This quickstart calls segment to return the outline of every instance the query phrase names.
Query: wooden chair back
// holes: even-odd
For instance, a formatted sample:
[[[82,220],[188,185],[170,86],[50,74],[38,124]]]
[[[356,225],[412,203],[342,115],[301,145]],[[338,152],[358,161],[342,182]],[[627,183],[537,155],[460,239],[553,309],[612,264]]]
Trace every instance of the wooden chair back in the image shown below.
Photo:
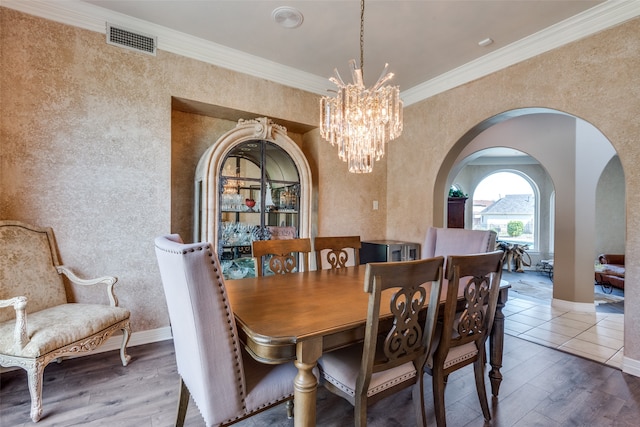
[[[490,417],[484,382],[485,352],[485,344],[492,328],[497,303],[504,257],[504,252],[500,250],[491,252],[467,255],[449,256],[446,263],[447,290],[439,339],[434,352],[427,362],[427,371],[433,375],[433,385],[434,403],[437,425],[446,425],[444,402],[444,391],[447,376],[452,372],[473,363],[478,396],[485,419],[489,421]]]
[[[369,295],[369,299],[364,341],[359,344],[324,354],[320,363],[327,389],[354,404],[355,426],[365,426],[367,406],[404,388],[414,386],[413,398],[416,409],[417,425],[427,426],[424,404],[423,372],[426,356],[430,350],[438,313],[441,291],[444,257],[437,257],[432,259],[384,263],[369,263],[366,267],[364,289]],[[392,318],[380,319],[381,306],[387,305],[392,314]],[[422,320],[424,309],[428,304],[426,320]]]
[[[275,274],[285,274],[297,271],[307,271],[309,265],[308,258],[311,251],[311,242],[309,238],[302,238],[298,239],[278,240],[259,240],[253,241],[252,246],[253,255],[256,259],[256,276],[264,276],[264,266],[265,262],[264,257],[270,256],[268,259],[268,268]],[[302,259],[302,266],[299,265],[299,259]]]
[[[330,269],[344,268],[348,265],[358,265],[360,260],[359,253],[361,246],[361,241],[359,236],[340,236],[338,237],[316,237],[314,240],[314,247],[316,259],[316,268],[319,270],[328,265]],[[352,258],[348,257],[351,252]]]

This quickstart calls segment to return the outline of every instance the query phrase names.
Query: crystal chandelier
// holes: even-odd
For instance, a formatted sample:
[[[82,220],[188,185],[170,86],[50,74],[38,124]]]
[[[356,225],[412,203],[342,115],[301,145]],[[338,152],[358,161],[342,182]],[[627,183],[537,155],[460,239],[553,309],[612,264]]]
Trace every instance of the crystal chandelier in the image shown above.
[[[333,145],[338,145],[338,157],[348,163],[349,173],[368,173],[372,171],[374,160],[379,160],[384,156],[386,143],[400,136],[403,128],[402,103],[399,96],[399,87],[384,85],[393,77],[393,73],[388,73],[388,64],[386,64],[380,77],[372,88],[366,89],[363,82],[364,20],[364,0],[361,1],[360,40],[360,69],[356,68],[355,60],[349,61],[353,82],[346,85],[335,68],[335,77],[328,79],[339,88],[335,97],[323,96],[320,101],[320,135]]]

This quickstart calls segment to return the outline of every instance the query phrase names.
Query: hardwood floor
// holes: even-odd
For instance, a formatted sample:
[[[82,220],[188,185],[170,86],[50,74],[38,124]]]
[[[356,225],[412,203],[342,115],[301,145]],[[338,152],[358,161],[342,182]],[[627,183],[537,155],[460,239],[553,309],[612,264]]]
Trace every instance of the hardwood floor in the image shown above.
[[[628,375],[612,367],[507,335],[505,339],[504,376],[499,399],[492,402],[492,426],[590,426],[637,426],[640,418],[640,378]],[[38,426],[74,426],[163,427],[173,425],[177,402],[178,382],[172,340],[129,348],[133,361],[126,367],[121,366],[117,351],[83,357],[49,365],[45,370],[43,396],[44,415]],[[468,367],[451,375],[446,392],[447,420],[450,427],[484,425],[476,393],[472,370]],[[30,403],[25,371],[16,370],[0,375],[0,426],[34,426],[29,417]],[[369,407],[369,427],[413,426],[415,422],[410,390],[406,390]],[[318,391],[317,420],[319,426],[353,426],[353,408],[346,402],[320,387]],[[237,424],[238,427],[256,426],[293,426],[293,420],[287,420],[285,407],[281,405]],[[426,403],[429,425],[435,426],[430,379],[426,376]],[[195,405],[190,402],[186,426],[201,426],[205,425]]]

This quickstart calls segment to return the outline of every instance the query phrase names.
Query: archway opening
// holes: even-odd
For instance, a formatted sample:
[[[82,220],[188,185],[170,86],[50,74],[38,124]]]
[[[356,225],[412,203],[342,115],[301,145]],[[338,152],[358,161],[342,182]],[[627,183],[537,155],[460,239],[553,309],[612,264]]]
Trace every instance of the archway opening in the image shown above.
[[[443,195],[434,199],[434,225],[442,225],[446,216],[446,192],[454,181],[458,184],[458,174],[483,150],[495,148],[518,151],[526,154],[528,159],[535,160],[548,179],[527,173],[541,188],[548,188],[538,199],[540,212],[548,211],[555,224],[539,224],[538,236],[548,236],[539,240],[538,250],[542,259],[554,258],[554,283],[553,304],[577,311],[595,311],[593,297],[594,263],[598,250],[595,235],[601,225],[596,225],[596,210],[605,208],[596,201],[596,189],[598,178],[616,152],[606,137],[591,124],[577,117],[555,110],[535,108],[510,111],[488,119],[477,125],[456,142],[446,157],[437,176],[434,193]],[[469,209],[465,228],[471,228],[472,217]],[[625,223],[614,225],[624,229]],[[466,189],[472,186],[462,185]]]

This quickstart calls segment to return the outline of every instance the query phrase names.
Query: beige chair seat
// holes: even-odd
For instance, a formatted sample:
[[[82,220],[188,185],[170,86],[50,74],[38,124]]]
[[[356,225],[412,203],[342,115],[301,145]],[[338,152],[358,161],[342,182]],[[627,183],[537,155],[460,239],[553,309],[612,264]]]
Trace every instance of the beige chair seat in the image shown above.
[[[122,330],[122,342],[120,351],[121,363],[125,366],[131,361],[125,350],[131,333],[129,309],[120,308],[113,288],[117,282],[117,277],[105,276],[89,279],[80,278],[71,269],[60,263],[53,231],[50,227],[37,227],[17,221],[0,220],[0,367],[19,367],[27,371],[31,401],[30,417],[35,423],[42,417],[42,387],[44,369],[51,361],[92,351],[104,343],[115,331]],[[110,304],[95,304],[77,303],[66,298],[76,286],[100,286],[104,288]],[[70,289],[66,289],[65,279]]]
[[[324,380],[329,382],[341,390],[348,395],[354,397],[353,405],[355,400],[357,375],[362,362],[363,344],[359,344],[327,353],[317,362],[324,368]],[[384,371],[372,373],[368,390],[366,395],[369,397],[416,377],[416,370],[413,362],[408,362],[398,366]]]
[[[48,308],[28,315],[27,330],[28,344],[21,349],[16,346],[13,337],[15,326],[15,320],[6,321],[0,324],[0,353],[11,356],[31,358],[36,358],[44,355],[108,329],[115,324],[129,319],[131,313],[127,309],[97,304],[89,304],[69,303]]]

